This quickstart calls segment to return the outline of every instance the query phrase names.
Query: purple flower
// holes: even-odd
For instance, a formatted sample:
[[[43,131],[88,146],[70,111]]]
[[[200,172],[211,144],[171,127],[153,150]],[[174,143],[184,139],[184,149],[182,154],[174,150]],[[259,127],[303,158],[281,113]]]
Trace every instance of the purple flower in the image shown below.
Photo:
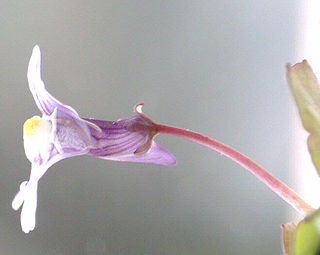
[[[26,155],[31,163],[31,172],[29,180],[21,183],[20,190],[17,194],[12,203],[12,207],[17,211],[22,205],[21,218],[21,228],[27,234],[35,228],[35,218],[37,203],[37,192],[38,182],[50,166],[63,159],[70,157],[82,155],[90,155],[105,159],[121,161],[141,162],[165,165],[174,165],[176,161],[174,156],[166,150],[153,142],[153,138],[157,133],[156,124],[142,114],[141,109],[142,104],[136,107],[136,115],[130,118],[117,121],[107,121],[91,119],[82,119],[73,108],[60,102],[48,93],[42,80],[40,68],[41,62],[40,48],[35,46],[32,53],[28,68],[28,77],[29,87],[36,103],[42,113],[42,117],[36,116],[29,119],[24,123],[23,130],[24,146]]]

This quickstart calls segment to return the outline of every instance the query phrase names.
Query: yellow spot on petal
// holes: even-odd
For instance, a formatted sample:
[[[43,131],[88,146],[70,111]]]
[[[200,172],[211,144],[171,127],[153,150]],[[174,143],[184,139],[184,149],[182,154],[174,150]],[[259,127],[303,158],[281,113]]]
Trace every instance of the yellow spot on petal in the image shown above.
[[[24,136],[31,137],[33,137],[37,132],[39,125],[45,120],[42,120],[42,118],[38,116],[34,116],[26,121],[23,126],[23,130]]]
[[[44,119],[38,116],[34,116],[26,121],[23,126],[23,136],[25,152],[28,159],[32,162],[37,159],[41,156],[42,160],[46,160],[48,157],[48,152],[52,146],[51,142],[52,138],[52,125],[50,120]]]

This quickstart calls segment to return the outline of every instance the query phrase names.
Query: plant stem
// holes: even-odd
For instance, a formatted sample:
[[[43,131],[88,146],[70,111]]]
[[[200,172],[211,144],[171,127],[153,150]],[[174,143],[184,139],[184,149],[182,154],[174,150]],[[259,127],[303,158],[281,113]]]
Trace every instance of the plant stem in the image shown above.
[[[228,157],[242,166],[248,170],[254,175],[285,201],[289,204],[298,212],[303,215],[308,214],[316,210],[307,203],[296,193],[290,188],[259,165],[244,155],[222,143],[208,137],[195,132],[175,127],[164,125],[154,123],[157,133],[164,133],[182,137],[197,143],[201,144],[210,148]]]

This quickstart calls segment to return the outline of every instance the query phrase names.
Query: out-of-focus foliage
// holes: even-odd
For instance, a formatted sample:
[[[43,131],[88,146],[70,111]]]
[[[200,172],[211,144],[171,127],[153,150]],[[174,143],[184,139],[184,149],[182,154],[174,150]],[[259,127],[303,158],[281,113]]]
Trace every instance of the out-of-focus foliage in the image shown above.
[[[318,81],[311,67],[305,59],[303,62],[287,67],[287,74],[288,80],[298,107],[304,128],[309,132],[308,142],[308,146],[313,162],[318,173],[320,176],[320,90]],[[315,255],[320,254],[320,208],[299,223],[297,228],[294,223],[283,224],[283,239],[285,254],[288,255]]]
[[[286,224],[282,224],[283,232],[283,241],[284,255],[294,255],[294,247],[295,231],[297,226],[295,223],[291,222],[290,222]]]
[[[300,222],[296,230],[295,237],[295,255],[315,255],[320,254],[320,210],[318,210],[312,214],[311,215],[306,217],[304,220]]]
[[[308,140],[308,145],[311,156],[314,164],[319,174],[320,174],[320,93],[319,84],[317,79],[311,67],[305,59],[304,61],[293,66],[287,66],[287,72],[288,80],[298,107],[303,124],[304,128],[310,133]]]
[[[284,255],[316,255],[320,254],[320,210],[317,210],[312,214],[308,216],[304,219],[297,225],[292,222],[282,225],[283,231],[283,241]]]

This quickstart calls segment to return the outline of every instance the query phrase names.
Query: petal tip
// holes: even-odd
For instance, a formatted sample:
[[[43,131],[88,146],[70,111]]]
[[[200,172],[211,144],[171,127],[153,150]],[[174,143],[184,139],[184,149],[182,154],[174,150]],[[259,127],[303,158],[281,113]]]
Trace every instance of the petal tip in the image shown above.
[[[41,56],[40,49],[38,45],[35,45],[33,49],[31,57],[29,62],[27,75],[29,83],[29,88],[30,86],[30,84],[34,83],[39,84],[39,79],[41,80],[40,68],[41,62]],[[31,90],[32,92],[32,89]]]
[[[161,146],[156,143],[153,143],[152,147],[150,149],[149,153],[152,155],[154,155],[150,157],[154,159],[149,163],[153,163],[168,166],[172,166],[176,165],[177,161],[174,155]]]
[[[40,53],[40,48],[38,44],[36,44],[33,48],[33,52],[36,53]]]
[[[36,45],[33,47],[31,59],[36,59],[38,63],[38,61],[39,61],[41,57],[41,53],[39,45]]]
[[[175,166],[177,164],[177,160],[176,160],[175,156],[174,156],[171,154],[166,157],[166,160],[161,161],[163,162],[163,165],[170,166]]]

